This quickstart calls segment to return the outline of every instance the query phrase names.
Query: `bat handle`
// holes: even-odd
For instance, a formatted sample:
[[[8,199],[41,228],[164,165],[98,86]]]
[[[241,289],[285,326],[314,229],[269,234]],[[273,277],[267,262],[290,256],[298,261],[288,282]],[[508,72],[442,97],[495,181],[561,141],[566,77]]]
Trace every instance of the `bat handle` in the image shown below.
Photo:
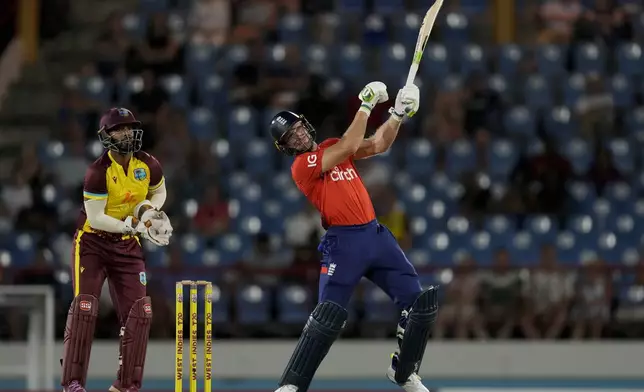
[[[419,66],[418,64],[412,64],[410,67],[405,86],[413,85]]]

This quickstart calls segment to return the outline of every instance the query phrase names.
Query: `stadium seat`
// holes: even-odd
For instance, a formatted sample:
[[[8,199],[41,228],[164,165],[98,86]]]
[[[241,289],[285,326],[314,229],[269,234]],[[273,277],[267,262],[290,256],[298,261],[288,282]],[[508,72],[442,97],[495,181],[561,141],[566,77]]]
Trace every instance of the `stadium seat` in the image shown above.
[[[567,142],[564,142],[561,153],[569,160],[573,168],[573,170],[577,175],[584,176],[588,171],[593,159],[593,150],[586,140],[580,139],[573,139]]]
[[[536,122],[533,113],[527,108],[523,106],[512,107],[508,112],[505,113],[503,122],[505,130],[513,137],[523,136],[524,137],[530,137],[536,134]]]
[[[271,146],[266,139],[252,139],[248,141],[245,150],[245,156],[243,161],[245,165],[245,170],[252,176],[258,179],[262,176],[271,173],[273,170],[273,165],[272,161],[273,155],[269,153],[275,151],[274,148],[270,149]]]
[[[576,237],[574,233],[570,231],[563,231],[558,234],[555,240],[557,251],[557,257],[560,262],[565,265],[570,265],[574,266],[579,264],[581,260],[579,257],[581,251]]]
[[[373,0],[373,11],[378,14],[387,15],[398,13],[405,9],[405,5],[403,0]]]
[[[281,17],[278,23],[277,31],[278,37],[278,41],[285,44],[299,44],[305,42],[309,39],[308,35],[306,19],[302,15],[294,13],[290,13]]]
[[[552,106],[553,102],[552,92],[551,92],[549,83],[545,78],[539,75],[531,75],[528,79],[524,91],[524,101],[529,108],[533,110],[541,110]]]
[[[596,189],[588,184],[583,182],[572,182],[567,185],[568,192],[573,202],[572,205],[572,213],[586,213],[590,212],[597,196],[596,193]]]
[[[186,234],[180,238],[182,260],[186,265],[190,265],[197,266],[202,265],[203,261],[203,254],[205,246],[203,239],[200,236],[192,234]]]
[[[111,104],[114,91],[114,87],[112,82],[104,79],[98,76],[94,76],[83,80],[82,83],[81,88],[84,94],[86,94],[88,98],[98,101],[105,105]]]
[[[366,11],[366,7],[365,0],[338,0],[337,9],[339,13],[356,13],[361,14]]]
[[[13,239],[9,244],[8,248],[11,264],[11,266],[21,268],[27,267],[29,265],[34,261],[38,250],[37,245],[39,238],[36,234],[26,233],[18,233],[10,237]]]
[[[624,75],[618,74],[608,80],[607,85],[608,83],[607,89],[612,94],[613,102],[616,108],[625,109],[630,109],[635,103],[635,95],[632,82]]]
[[[644,62],[641,45],[635,42],[625,43],[619,45],[617,52],[617,71],[622,74],[626,75],[628,77],[638,77],[643,74]]]
[[[557,223],[553,218],[543,215],[536,215],[528,218],[526,224],[526,229],[538,243],[555,243],[558,234]]]
[[[465,217],[456,215],[448,218],[446,227],[450,240],[450,246],[454,247],[458,249],[465,249],[469,246],[469,241],[473,231],[473,224]]]
[[[365,315],[365,321],[372,323],[386,323],[395,324],[399,316],[399,312],[391,299],[383,290],[373,284],[369,284],[365,289],[364,295]]]
[[[411,57],[411,53],[408,53],[403,44],[395,43],[382,48],[380,52],[380,72],[385,77],[390,77],[394,76],[398,77],[401,75],[406,75],[409,68],[409,64]]]
[[[218,75],[211,75],[200,79],[195,84],[196,89],[200,105],[207,108],[215,110],[218,109],[223,109],[228,102],[228,95],[227,86],[224,79]]]
[[[573,74],[565,81],[564,90],[564,104],[569,107],[575,107],[585,91],[586,86],[586,82],[585,77],[581,74]]]
[[[468,140],[459,140],[449,145],[446,155],[446,172],[453,178],[458,178],[459,175],[467,171],[474,170],[476,167],[476,155],[472,143]]]
[[[489,154],[488,160],[489,164],[489,171],[492,176],[500,176],[506,179],[514,168],[518,160],[519,156],[518,152],[513,143],[507,140],[495,140],[490,146],[488,154]]]
[[[475,44],[467,44],[461,50],[461,54],[459,63],[459,71],[464,75],[468,75],[477,72],[485,73],[487,70],[486,57],[483,48]]]
[[[257,114],[253,108],[246,106],[238,106],[231,109],[228,119],[228,127],[227,125],[228,137],[235,151],[240,148],[244,150],[248,141],[253,139],[257,135],[258,123]]]
[[[575,133],[576,128],[576,124],[573,119],[573,116],[569,108],[565,106],[559,106],[553,108],[544,115],[544,128],[546,135],[559,142],[565,142],[571,139]]]
[[[639,140],[644,140],[644,107],[638,107],[631,110],[626,114],[626,118],[625,125],[627,133],[635,137]]]
[[[218,265],[225,266],[232,265],[243,259],[244,253],[250,246],[249,241],[245,240],[244,236],[237,234],[230,233],[218,238],[216,249],[217,249],[217,254],[211,254],[211,263],[214,265]]]
[[[528,266],[535,265],[539,258],[538,245],[530,232],[516,232],[509,245],[508,250],[511,259],[515,264]]]
[[[575,48],[574,53],[574,71],[583,74],[598,74],[602,75],[606,72],[607,62],[606,55],[604,49],[599,45],[592,43],[585,43]]]
[[[498,70],[500,74],[509,79],[513,78],[517,75],[518,71],[519,65],[523,58],[523,52],[521,48],[517,45],[513,44],[508,44],[501,47],[498,53],[498,58],[497,62],[498,66]]]
[[[271,321],[270,308],[271,303],[269,290],[265,287],[257,285],[246,285],[237,289],[235,297],[237,316],[237,321],[241,326],[248,325],[254,326],[267,323]]]
[[[410,175],[419,177],[424,176],[434,171],[435,161],[436,160],[434,147],[427,139],[414,139],[407,142],[405,148],[405,167]]]
[[[418,32],[424,15],[420,15],[412,12],[394,18],[394,24],[395,28],[394,32],[396,41],[399,42],[407,47],[414,47],[418,36]],[[423,55],[426,60],[427,50],[427,46]]]
[[[168,6],[168,0],[139,0],[139,10],[145,14],[149,14],[161,12],[166,10]]]
[[[633,172],[634,168],[634,158],[630,143],[625,139],[614,139],[609,142],[608,147],[612,153],[613,161],[615,166],[621,173],[628,174]]]
[[[444,43],[451,50],[457,50],[467,44],[469,40],[469,23],[468,19],[464,14],[456,12],[448,12],[441,22],[441,31]],[[441,19],[440,15],[437,22]]]
[[[159,82],[168,95],[170,100],[170,104],[176,108],[185,109],[188,107],[189,96],[189,87],[182,76],[178,75],[170,75],[162,78]]]
[[[216,132],[216,121],[213,112],[205,108],[195,108],[189,113],[188,120],[188,129],[191,135],[198,140],[208,140],[215,136]]]
[[[292,324],[303,325],[307,319],[316,302],[310,290],[298,285],[290,285],[279,288],[277,294],[277,315],[279,323]]]
[[[428,44],[423,55],[423,59],[420,66],[423,70],[423,74],[433,80],[441,80],[450,74],[450,67],[449,54],[445,46],[438,44]]]
[[[216,64],[220,54],[219,48],[213,45],[204,45],[190,44],[185,51],[185,61],[186,69],[190,75],[198,80],[202,80],[215,72]]]
[[[565,72],[565,49],[561,47],[553,45],[545,45],[537,48],[536,56],[538,73],[550,79],[562,76]]]
[[[230,322],[230,313],[231,297],[229,292],[218,285],[214,283],[213,288],[212,300],[213,316],[213,322],[215,326],[226,323]]]
[[[337,69],[343,77],[347,78],[364,76],[365,68],[361,46],[354,44],[349,44],[344,46],[340,47],[336,57],[338,62],[336,66]]]
[[[469,243],[466,249],[472,258],[481,266],[490,266],[493,261],[495,248],[494,248],[491,234],[485,231],[482,231],[473,233],[469,239]]]

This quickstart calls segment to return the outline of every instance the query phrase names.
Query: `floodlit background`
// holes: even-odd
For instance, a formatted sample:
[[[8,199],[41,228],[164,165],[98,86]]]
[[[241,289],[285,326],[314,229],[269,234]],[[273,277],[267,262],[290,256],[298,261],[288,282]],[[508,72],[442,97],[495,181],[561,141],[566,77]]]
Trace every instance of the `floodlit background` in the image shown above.
[[[146,371],[148,388],[171,390],[174,326],[174,282],[183,279],[207,279],[215,283],[215,371],[217,388],[272,389],[317,296],[319,218],[297,191],[289,176],[290,161],[273,150],[265,128],[275,112],[289,107],[305,115],[318,130],[318,139],[341,135],[359,105],[356,95],[369,80],[386,81],[392,98],[404,82],[421,21],[432,0],[7,0],[0,3],[0,321],[0,389],[51,389],[58,374],[59,346],[29,339],[48,335],[36,328],[43,324],[59,340],[72,294],[69,265],[85,167],[103,151],[96,137],[99,113],[112,106],[128,106],[144,124],[144,149],[157,157],[164,167],[169,195],[165,208],[176,229],[172,244],[164,250],[147,246],[148,287],[155,309],[151,348],[156,353]],[[644,164],[644,17],[640,0],[446,0],[427,46],[416,83],[421,87],[421,110],[405,124],[391,152],[360,163],[360,173],[372,196],[379,219],[393,231],[426,284],[442,284],[442,307],[423,368],[428,384],[440,387],[643,387],[633,340],[644,338],[644,266],[642,259]],[[338,347],[337,369],[363,369],[341,375],[326,367],[316,388],[355,390],[392,389],[382,377],[393,345],[397,312],[381,290],[364,281],[350,306],[351,320]],[[115,371],[118,322],[105,286],[96,338],[107,339],[92,357],[90,388],[107,389]],[[244,370],[242,358],[252,345],[284,339],[274,347],[256,346],[266,360]],[[48,285],[52,292],[22,294],[14,286]],[[387,116],[387,104],[371,114],[371,131]],[[364,347],[377,348],[369,358],[359,355]],[[44,311],[45,298],[51,298],[52,312]]]

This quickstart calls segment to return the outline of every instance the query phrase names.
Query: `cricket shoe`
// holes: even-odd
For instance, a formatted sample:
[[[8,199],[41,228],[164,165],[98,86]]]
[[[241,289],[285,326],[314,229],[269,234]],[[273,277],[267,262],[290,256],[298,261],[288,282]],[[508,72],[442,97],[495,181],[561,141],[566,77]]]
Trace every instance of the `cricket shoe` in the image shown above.
[[[63,392],[86,392],[85,388],[77,381],[71,381],[67,386],[63,388]]]
[[[139,389],[135,387],[125,388],[121,388],[118,386],[118,383],[116,383],[117,385],[113,385],[107,390],[110,392],[137,392],[140,390]]]
[[[297,386],[288,384],[290,385],[285,385],[278,388],[275,392],[297,392],[298,388]]]
[[[416,373],[412,373],[404,384],[398,384],[395,380],[396,365],[398,361],[398,354],[394,352],[391,356],[392,360],[391,364],[387,370],[387,378],[393,383],[398,385],[406,392],[429,392],[429,390],[422,384],[421,379]]]

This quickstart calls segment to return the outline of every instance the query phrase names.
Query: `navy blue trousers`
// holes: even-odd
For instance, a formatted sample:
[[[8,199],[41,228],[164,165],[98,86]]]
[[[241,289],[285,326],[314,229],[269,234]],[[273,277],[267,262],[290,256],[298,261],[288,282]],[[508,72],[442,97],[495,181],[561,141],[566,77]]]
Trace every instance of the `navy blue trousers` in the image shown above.
[[[401,310],[409,308],[422,291],[418,276],[413,266],[407,258],[389,229],[375,221],[363,225],[353,226],[338,226],[330,227],[322,239],[318,248],[323,254],[319,284],[318,302],[328,300],[334,302],[346,308],[353,292],[362,277],[366,277],[382,289],[394,302]]]

